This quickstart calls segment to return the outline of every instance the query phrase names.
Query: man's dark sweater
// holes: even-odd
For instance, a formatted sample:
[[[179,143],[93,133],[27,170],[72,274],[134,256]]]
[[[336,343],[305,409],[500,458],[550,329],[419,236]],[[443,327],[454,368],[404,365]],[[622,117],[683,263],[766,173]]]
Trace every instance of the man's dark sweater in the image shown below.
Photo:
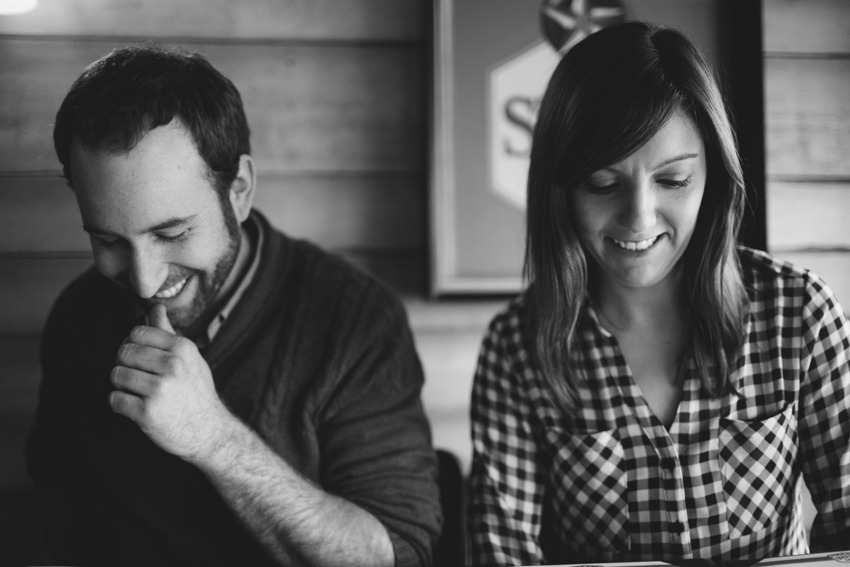
[[[256,211],[252,216],[263,225],[265,236],[258,273],[212,343],[200,351],[210,366],[221,400],[292,467],[330,493],[345,498],[377,517],[386,527],[394,545],[397,565],[427,565],[440,524],[435,461],[430,442],[430,432],[419,398],[423,377],[402,305],[387,289],[337,258],[304,241],[291,240],[272,228]],[[27,446],[28,467],[48,511],[48,527],[58,555],[52,560],[73,564],[145,565],[257,565],[269,562],[260,546],[244,528],[198,469],[157,448],[129,419],[112,412],[106,400],[113,388],[108,377],[121,343],[138,320],[134,303],[127,293],[92,269],[71,283],[54,305],[43,335],[42,358],[43,375],[36,424]]]

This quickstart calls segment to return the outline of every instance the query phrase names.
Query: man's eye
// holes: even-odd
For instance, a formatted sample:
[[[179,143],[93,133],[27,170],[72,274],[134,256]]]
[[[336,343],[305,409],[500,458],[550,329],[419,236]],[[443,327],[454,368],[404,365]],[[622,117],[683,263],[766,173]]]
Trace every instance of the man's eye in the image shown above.
[[[156,238],[161,241],[166,242],[175,242],[179,241],[183,239],[188,235],[188,231],[184,231],[177,234],[172,235],[166,234],[156,234]]]
[[[121,239],[108,238],[98,237],[94,237],[95,242],[99,245],[105,247],[109,248],[116,247],[121,244]]]

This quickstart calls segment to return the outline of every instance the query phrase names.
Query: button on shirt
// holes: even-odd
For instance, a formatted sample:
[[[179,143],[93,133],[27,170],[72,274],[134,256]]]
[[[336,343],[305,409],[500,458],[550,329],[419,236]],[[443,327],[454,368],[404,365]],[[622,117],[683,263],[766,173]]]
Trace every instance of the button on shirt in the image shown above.
[[[731,380],[736,392],[713,399],[703,390],[693,359],[686,366],[680,407],[669,430],[654,416],[633,379],[615,338],[601,326],[590,301],[582,318],[572,364],[584,376],[579,385],[580,406],[573,411],[562,409],[532,364],[522,334],[525,323],[524,297],[517,298],[495,317],[482,344],[472,395],[473,462],[470,519],[474,561],[478,564],[515,565],[560,562],[669,560],[694,558],[751,559],[809,552],[802,514],[801,483],[808,485],[819,512],[811,531],[814,545],[846,547],[850,506],[850,377],[848,323],[832,292],[813,273],[743,247],[739,254],[751,304],[744,339]]]

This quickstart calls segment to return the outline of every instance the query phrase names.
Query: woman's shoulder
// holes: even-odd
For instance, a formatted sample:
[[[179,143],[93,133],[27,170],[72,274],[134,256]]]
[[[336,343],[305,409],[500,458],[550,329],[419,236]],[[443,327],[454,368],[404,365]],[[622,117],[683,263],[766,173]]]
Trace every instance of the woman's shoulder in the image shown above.
[[[523,292],[510,300],[496,312],[490,321],[484,339],[484,347],[504,349],[510,351],[524,350],[524,338],[527,316],[527,292]]]
[[[738,246],[737,251],[744,282],[750,293],[752,300],[756,300],[781,297],[788,299],[796,299],[805,303],[837,303],[832,291],[822,278],[813,271],[793,262],[776,257],[766,252],[749,248],[744,246]]]
[[[501,336],[521,335],[526,326],[528,314],[528,289],[507,301],[493,316],[488,326],[488,334],[492,335],[495,334]]]
[[[737,254],[746,280],[751,280],[755,283],[760,280],[783,279],[807,279],[812,275],[810,271],[799,265],[789,261],[781,259],[764,251],[740,245],[737,248]]]

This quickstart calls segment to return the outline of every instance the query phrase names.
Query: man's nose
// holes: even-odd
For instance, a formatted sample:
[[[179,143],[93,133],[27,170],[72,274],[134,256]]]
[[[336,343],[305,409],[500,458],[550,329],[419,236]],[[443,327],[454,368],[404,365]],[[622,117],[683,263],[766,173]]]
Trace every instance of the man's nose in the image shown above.
[[[621,226],[637,234],[647,231],[656,224],[656,197],[655,192],[649,183],[639,183],[629,188],[624,197],[618,220]]]
[[[165,282],[168,276],[168,263],[154,249],[147,247],[141,247],[133,250],[129,271],[130,281],[137,294],[142,298],[150,298],[158,291]]]

